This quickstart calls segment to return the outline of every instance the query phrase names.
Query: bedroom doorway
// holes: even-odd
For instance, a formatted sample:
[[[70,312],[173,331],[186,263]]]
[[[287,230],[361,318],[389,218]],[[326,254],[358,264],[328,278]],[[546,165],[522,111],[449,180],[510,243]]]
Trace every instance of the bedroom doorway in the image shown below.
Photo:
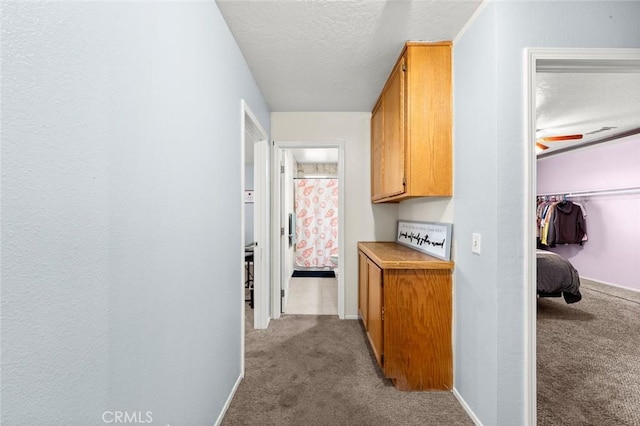
[[[549,384],[538,383],[539,376],[536,365],[538,361],[537,344],[538,325],[537,320],[538,303],[537,296],[536,258],[537,234],[536,195],[544,193],[566,194],[581,188],[563,188],[562,182],[569,184],[566,179],[556,180],[557,186],[538,188],[538,156],[550,158],[565,158],[570,152],[597,144],[599,149],[602,143],[617,140],[640,132],[639,128],[616,131],[617,125],[598,125],[583,111],[577,116],[565,115],[563,124],[560,119],[556,124],[547,118],[542,118],[543,103],[553,103],[554,99],[544,98],[551,92],[558,93],[558,89],[548,87],[563,81],[567,88],[563,89],[564,108],[570,109],[587,102],[567,102],[571,99],[576,100],[579,93],[571,97],[568,82],[574,85],[579,81],[588,87],[608,87],[614,76],[634,74],[640,75],[640,49],[528,49],[526,59],[527,78],[526,90],[527,108],[526,127],[528,147],[525,164],[525,200],[527,225],[524,238],[526,258],[527,290],[525,296],[527,310],[526,315],[525,359],[527,388],[526,409],[529,424],[536,424],[540,418],[538,392],[544,385],[547,393]],[[575,313],[585,325],[594,319],[592,312],[576,309]],[[579,124],[591,124],[593,129],[581,130]],[[575,253],[579,250],[574,247],[565,250]],[[633,91],[632,86],[626,85],[626,91]],[[594,192],[599,196],[604,193],[600,189]],[[558,305],[554,313],[564,308]],[[610,117],[612,108],[604,115]],[[548,400],[547,396],[543,394],[542,401]],[[556,112],[553,117],[559,117],[560,113]],[[591,193],[595,191],[586,191],[579,194]],[[601,96],[598,101],[603,102]]]
[[[272,318],[277,319],[282,313],[303,314],[337,314],[340,318],[344,318],[344,275],[339,272],[343,256],[340,245],[344,238],[344,218],[342,207],[344,203],[344,141],[310,142],[277,142],[273,143],[274,155],[273,205],[274,222],[274,235],[280,235],[274,239]]]
[[[244,357],[245,309],[253,309],[253,328],[258,329],[267,328],[269,319],[269,300],[268,295],[269,269],[270,265],[268,247],[270,246],[269,223],[270,190],[269,183],[269,145],[266,132],[244,100],[241,100],[242,163],[240,168],[243,191],[241,195],[241,235],[243,247],[241,261],[242,275],[241,291],[242,315],[242,353]]]

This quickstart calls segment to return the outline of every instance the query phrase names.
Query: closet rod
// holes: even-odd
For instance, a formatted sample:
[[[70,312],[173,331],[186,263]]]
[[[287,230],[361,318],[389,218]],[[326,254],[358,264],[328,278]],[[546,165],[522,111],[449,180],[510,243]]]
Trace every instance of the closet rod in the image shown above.
[[[563,196],[567,198],[580,197],[584,197],[596,195],[610,195],[625,194],[640,193],[640,186],[633,187],[615,188],[598,190],[582,191],[573,191],[564,193],[560,192],[549,193],[541,194],[536,195],[538,196],[551,196],[555,195],[559,196]]]

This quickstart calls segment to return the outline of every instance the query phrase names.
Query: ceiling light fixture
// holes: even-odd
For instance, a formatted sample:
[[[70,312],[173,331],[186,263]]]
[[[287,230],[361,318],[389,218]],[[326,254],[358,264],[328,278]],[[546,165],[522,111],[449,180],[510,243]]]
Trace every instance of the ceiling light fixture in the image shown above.
[[[606,131],[618,128],[616,127],[612,127],[604,126],[606,127],[602,127],[599,129],[595,130],[585,133],[585,135],[591,135]]]

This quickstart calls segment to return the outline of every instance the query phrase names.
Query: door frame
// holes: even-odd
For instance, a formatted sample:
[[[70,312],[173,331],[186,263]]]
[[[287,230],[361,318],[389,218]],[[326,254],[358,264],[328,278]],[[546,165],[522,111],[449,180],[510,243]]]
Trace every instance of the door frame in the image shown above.
[[[285,170],[280,170],[280,182],[279,186],[280,190],[279,214],[279,222],[281,225],[279,250],[280,260],[279,264],[272,267],[279,267],[281,277],[285,269],[285,265],[284,254],[289,247],[288,241],[290,237],[287,232],[296,231],[289,229],[290,224],[288,215],[285,212],[285,200],[282,194],[286,193],[287,176],[286,169],[287,161],[289,157],[285,149],[274,151],[274,155],[278,155],[278,161],[281,169],[284,164]],[[280,281],[280,308],[278,312],[285,312],[286,306],[289,295],[288,293],[289,285],[284,279]],[[285,232],[281,231],[283,227]],[[277,173],[277,169],[273,170]],[[293,174],[293,171],[288,172]],[[293,181],[293,176],[290,177]],[[274,221],[278,220],[274,218]],[[287,242],[285,245],[285,239]],[[282,294],[283,290],[285,294]]]
[[[245,100],[241,99],[240,105],[241,159],[240,157],[241,190],[239,195],[241,216],[241,248],[240,260],[242,281],[241,286],[241,311],[241,376],[244,377],[245,354],[245,254],[244,250],[245,240],[245,208],[244,191],[246,187],[245,174],[245,162],[247,138],[247,133],[251,138],[255,149],[256,145],[261,144],[266,145],[265,151],[267,155],[263,158],[264,174],[261,179],[266,179],[266,187],[268,193],[269,164],[268,135]],[[256,261],[254,252],[254,328],[267,328],[269,320],[268,299],[268,282],[269,274],[265,273],[265,266],[260,266],[261,274],[257,275]],[[257,191],[260,175],[254,171],[254,196],[261,197],[262,203],[255,204],[262,207],[260,211],[254,210],[254,240],[260,241],[255,237],[262,233],[262,239],[266,238],[262,246],[267,254],[263,263],[266,267],[270,263],[268,257],[270,243],[269,238],[269,194],[264,191]],[[254,154],[254,165],[257,158]]]
[[[536,265],[536,248],[535,206],[537,171],[537,159],[535,149],[536,111],[536,73],[539,66],[552,66],[557,69],[564,67],[569,70],[594,68],[594,64],[598,62],[605,66],[612,61],[640,60],[640,49],[622,48],[527,48],[525,52],[525,124],[524,129],[526,133],[524,139],[527,143],[524,168],[525,178],[524,202],[525,234],[523,240],[524,245],[525,301],[525,379],[525,414],[526,424],[535,425],[537,421],[536,343],[536,310],[537,306]],[[574,62],[589,60],[589,64]],[[538,64],[540,60],[548,63]]]
[[[285,149],[338,148],[339,208],[339,229],[338,233],[339,245],[338,263],[340,270],[338,277],[338,315],[340,319],[345,319],[345,286],[344,282],[345,272],[344,250],[345,244],[345,172],[344,168],[345,158],[345,140],[330,140],[328,141],[273,141],[272,146],[272,196],[272,236],[272,252],[271,319],[277,319],[281,317],[280,306],[281,272],[281,247],[280,228],[288,224],[281,224],[279,220],[282,216],[281,207],[281,179],[279,150]]]
[[[270,201],[269,158],[269,144],[266,137],[255,141],[254,146],[254,240],[256,244],[254,248],[254,329],[267,329],[269,322],[269,302],[270,234],[270,221],[269,217]]]

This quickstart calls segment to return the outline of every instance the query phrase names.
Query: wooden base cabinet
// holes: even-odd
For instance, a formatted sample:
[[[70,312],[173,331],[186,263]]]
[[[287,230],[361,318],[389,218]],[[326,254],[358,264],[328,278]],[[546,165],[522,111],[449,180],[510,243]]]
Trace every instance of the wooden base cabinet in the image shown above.
[[[452,342],[451,331],[452,309],[452,276],[453,262],[442,261],[395,243],[385,243],[362,242],[358,244],[359,254],[359,312],[375,357],[385,376],[391,379],[398,390],[451,390],[453,377],[452,368]]]

